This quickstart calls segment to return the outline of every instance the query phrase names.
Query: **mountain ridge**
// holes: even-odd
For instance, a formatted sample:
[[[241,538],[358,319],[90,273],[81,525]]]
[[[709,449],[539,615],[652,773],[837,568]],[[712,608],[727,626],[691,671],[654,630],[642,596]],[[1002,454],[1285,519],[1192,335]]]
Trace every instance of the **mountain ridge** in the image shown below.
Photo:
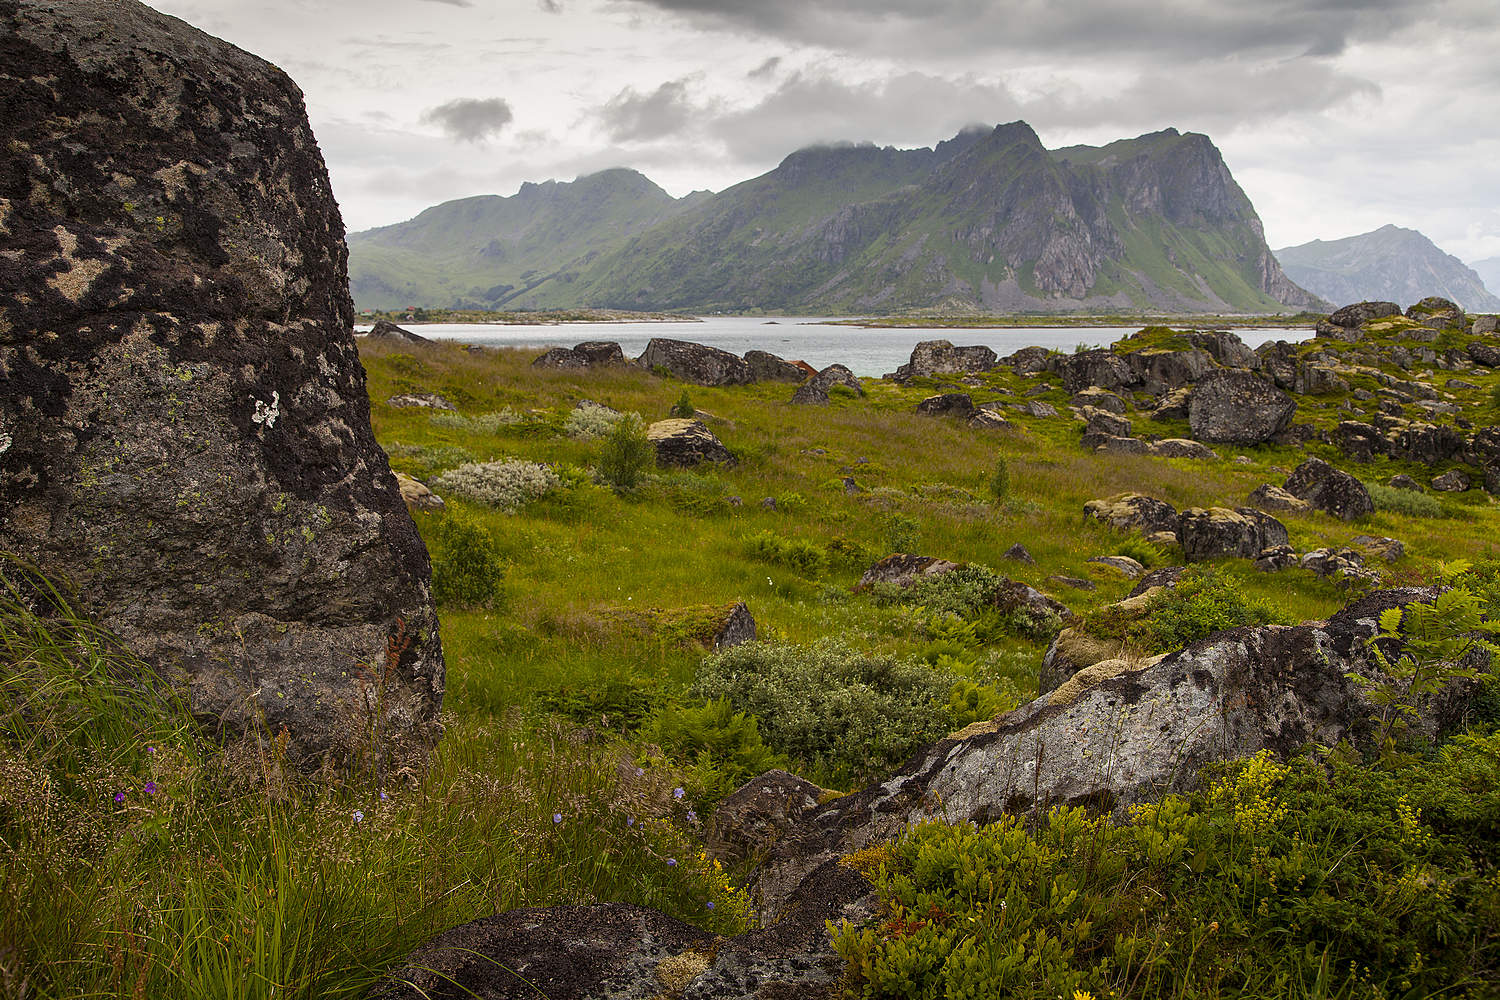
[[[510,198],[463,199],[430,208],[409,222],[349,235],[351,286],[360,307],[394,308],[409,303],[488,307],[869,313],[935,309],[1025,312],[1113,311],[1146,307],[1171,311],[1280,312],[1326,305],[1287,279],[1266,244],[1259,218],[1208,136],[1169,129],[1101,146],[1046,150],[1032,127],[1020,121],[966,130],[932,147],[906,149],[868,144],[805,147],[788,154],[774,169],[713,194],[674,199],[637,172],[619,169],[564,182],[525,186]],[[566,209],[562,203],[590,201],[594,210]],[[500,231],[485,243],[481,219]],[[547,209],[523,225],[526,209]]]
[[[1469,311],[1500,311],[1500,298],[1491,292],[1475,270],[1439,248],[1421,232],[1389,224],[1370,232],[1331,241],[1316,240],[1274,251],[1285,272],[1304,288],[1338,303],[1368,300],[1395,301],[1405,307],[1433,294],[1452,300]]]

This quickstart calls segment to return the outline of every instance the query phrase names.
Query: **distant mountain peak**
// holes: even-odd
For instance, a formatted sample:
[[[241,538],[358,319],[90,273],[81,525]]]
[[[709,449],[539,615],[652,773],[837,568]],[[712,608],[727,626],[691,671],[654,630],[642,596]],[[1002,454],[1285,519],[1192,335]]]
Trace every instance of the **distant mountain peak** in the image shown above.
[[[1500,299],[1487,288],[1480,275],[1457,258],[1444,252],[1418,230],[1387,224],[1371,232],[1329,241],[1318,240],[1274,251],[1287,275],[1299,284],[1339,305],[1366,300],[1395,301],[1406,307],[1432,294],[1448,298],[1470,311],[1500,311]]]

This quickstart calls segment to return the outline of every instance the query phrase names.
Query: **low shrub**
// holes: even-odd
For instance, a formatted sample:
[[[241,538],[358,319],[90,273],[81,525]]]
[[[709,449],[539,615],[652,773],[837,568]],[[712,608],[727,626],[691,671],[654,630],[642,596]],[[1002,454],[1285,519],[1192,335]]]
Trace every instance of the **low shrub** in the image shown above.
[[[1150,599],[1141,615],[1129,615],[1110,605],[1080,618],[1077,627],[1091,635],[1123,642],[1129,648],[1145,655],[1174,651],[1215,632],[1235,627],[1276,623],[1284,617],[1265,601],[1246,595],[1234,576],[1208,568],[1193,568],[1184,573],[1175,587],[1165,588]]]
[[[1037,824],[1009,814],[990,826],[923,824],[893,846],[846,859],[873,879],[881,902],[877,918],[866,927],[838,927],[834,947],[848,961],[850,994],[862,997],[1170,998],[1395,997],[1491,997],[1500,989],[1500,878],[1495,874],[1500,815],[1500,737],[1463,737],[1429,760],[1397,770],[1363,766],[1343,755],[1278,764],[1265,753],[1227,766],[1199,792],[1136,808],[1125,825],[1077,808],[1056,808]]]
[[[1150,569],[1162,564],[1164,560],[1164,554],[1158,546],[1142,537],[1137,535],[1125,538],[1116,545],[1115,554],[1134,559],[1144,567]]]
[[[678,399],[673,405],[669,412],[671,417],[682,419],[690,419],[695,417],[697,410],[685,388]]]
[[[1004,457],[998,457],[988,484],[991,496],[996,503],[1004,502],[1011,494],[1010,475],[1008,465]]]
[[[571,411],[564,422],[563,429],[565,434],[579,440],[594,440],[609,436],[615,426],[625,415],[612,409],[585,401]]]
[[[731,509],[729,485],[711,473],[674,472],[656,475],[642,490],[647,499],[659,499],[680,513],[702,517],[725,513]]]
[[[635,489],[647,473],[655,464],[655,447],[646,435],[646,428],[638,414],[630,413],[617,420],[609,434],[605,439],[598,466],[601,479],[619,493]]]
[[[774,768],[785,768],[788,762],[764,743],[755,716],[736,709],[726,698],[688,705],[670,705],[662,709],[642,731],[642,737],[657,745],[686,771],[694,799],[703,806],[710,807],[752,778]]]
[[[451,504],[444,513],[423,521],[431,526],[425,535],[431,557],[433,595],[442,603],[463,606],[491,607],[498,599],[505,574],[504,563],[494,539],[478,518]]]
[[[814,579],[822,575],[828,567],[829,558],[826,550],[813,541],[797,538],[789,538],[768,530],[763,530],[743,538],[748,555],[757,560],[789,568],[803,576]]]
[[[441,411],[431,415],[428,420],[432,425],[452,429],[461,430],[472,433],[491,434],[499,433],[503,429],[519,425],[525,421],[525,417],[507,408],[501,411],[467,416],[451,411]]]
[[[393,468],[407,472],[424,481],[442,472],[476,460],[476,456],[470,451],[461,447],[448,445],[412,445],[396,443],[389,446],[388,453],[393,461]]]
[[[467,463],[436,477],[435,485],[441,490],[459,497],[482,503],[513,513],[522,506],[547,494],[561,485],[559,476],[546,465],[517,459],[482,463]]]
[[[1417,518],[1436,518],[1443,517],[1445,513],[1443,507],[1437,499],[1421,492],[1393,487],[1376,483],[1366,483],[1365,485],[1378,511],[1394,513]]]
[[[735,710],[756,716],[763,738],[821,784],[844,787],[883,776],[920,746],[947,732],[946,707],[956,678],[914,662],[864,653],[837,639],[825,639],[812,646],[763,641],[745,643],[705,658],[690,689],[691,698],[726,699]]]
[[[534,698],[539,707],[580,723],[615,729],[637,729],[660,708],[663,698],[660,682],[655,679],[629,677],[625,678],[610,678],[601,682],[582,685],[564,684],[538,691]]]

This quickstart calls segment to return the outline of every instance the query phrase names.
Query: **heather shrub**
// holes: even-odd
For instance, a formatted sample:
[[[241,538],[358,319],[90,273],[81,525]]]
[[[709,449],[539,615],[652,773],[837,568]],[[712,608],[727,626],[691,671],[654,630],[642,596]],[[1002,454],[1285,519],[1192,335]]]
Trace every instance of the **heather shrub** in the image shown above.
[[[427,533],[432,565],[432,584],[434,595],[440,602],[464,606],[490,606],[497,600],[504,577],[504,563],[494,538],[476,517],[455,506],[450,506],[445,513],[435,518],[432,529]]]
[[[657,746],[687,772],[687,784],[695,800],[703,806],[711,806],[752,778],[768,770],[787,766],[786,760],[766,746],[754,715],[738,710],[726,699],[715,699],[698,704],[665,706],[642,731],[642,736]]]
[[[613,428],[605,439],[599,462],[599,473],[604,482],[618,491],[633,490],[655,463],[655,447],[646,435],[646,429],[639,415],[630,412],[615,422]]]
[[[817,578],[826,571],[828,564],[828,554],[824,548],[809,540],[782,536],[767,529],[743,538],[748,555],[758,560],[791,569],[804,577]]]
[[[1153,596],[1139,617],[1109,605],[1083,617],[1077,624],[1081,630],[1099,638],[1114,639],[1143,654],[1153,654],[1174,651],[1215,632],[1236,627],[1277,623],[1283,616],[1265,601],[1246,595],[1234,576],[1208,568],[1193,568],[1184,573],[1175,587],[1165,588]]]
[[[610,408],[585,401],[571,411],[564,422],[563,430],[568,436],[581,440],[593,440],[608,437],[616,425],[625,415]]]
[[[1365,483],[1377,511],[1395,513],[1410,517],[1425,518],[1437,518],[1445,516],[1443,507],[1437,499],[1421,492],[1393,487],[1378,483]]]
[[[948,722],[946,709],[956,678],[912,661],[861,652],[840,639],[824,639],[811,646],[765,641],[745,643],[707,657],[700,666],[689,694],[693,698],[724,699],[737,710],[757,717],[762,738],[821,784],[846,787],[885,775],[920,746],[946,733]]]
[[[501,411],[467,416],[451,411],[441,411],[430,415],[429,420],[431,425],[475,433],[494,434],[503,429],[521,424],[527,418],[507,408]]]
[[[540,463],[513,459],[502,461],[464,464],[437,477],[435,484],[441,490],[459,497],[496,507],[507,512],[514,512],[522,506],[547,494],[561,485],[561,480],[552,469]]]

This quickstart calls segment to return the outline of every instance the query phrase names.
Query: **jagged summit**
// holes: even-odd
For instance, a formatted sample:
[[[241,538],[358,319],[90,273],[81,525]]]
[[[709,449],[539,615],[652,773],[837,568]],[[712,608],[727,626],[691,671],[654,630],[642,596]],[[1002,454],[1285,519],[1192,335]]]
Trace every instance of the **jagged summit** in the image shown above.
[[[1075,146],[1049,152],[1029,123],[967,128],[935,146],[911,149],[849,143],[799,148],[767,173],[714,194],[674,199],[634,171],[611,171],[565,183],[528,185],[510,199],[467,199],[431,209],[407,223],[349,237],[354,295],[361,306],[388,307],[409,302],[477,307],[578,307],[744,311],[884,312],[941,307],[995,311],[1129,310],[1275,312],[1323,305],[1287,279],[1266,246],[1259,218],[1208,136],[1169,129],[1099,147]]]
[[[1315,240],[1303,245],[1276,250],[1276,256],[1289,276],[1308,289],[1333,301],[1348,302],[1367,300],[1397,301],[1405,307],[1433,294],[1445,297],[1472,311],[1500,311],[1500,299],[1487,288],[1481,276],[1458,259],[1444,252],[1419,231],[1389,224],[1371,232],[1332,241]]]

